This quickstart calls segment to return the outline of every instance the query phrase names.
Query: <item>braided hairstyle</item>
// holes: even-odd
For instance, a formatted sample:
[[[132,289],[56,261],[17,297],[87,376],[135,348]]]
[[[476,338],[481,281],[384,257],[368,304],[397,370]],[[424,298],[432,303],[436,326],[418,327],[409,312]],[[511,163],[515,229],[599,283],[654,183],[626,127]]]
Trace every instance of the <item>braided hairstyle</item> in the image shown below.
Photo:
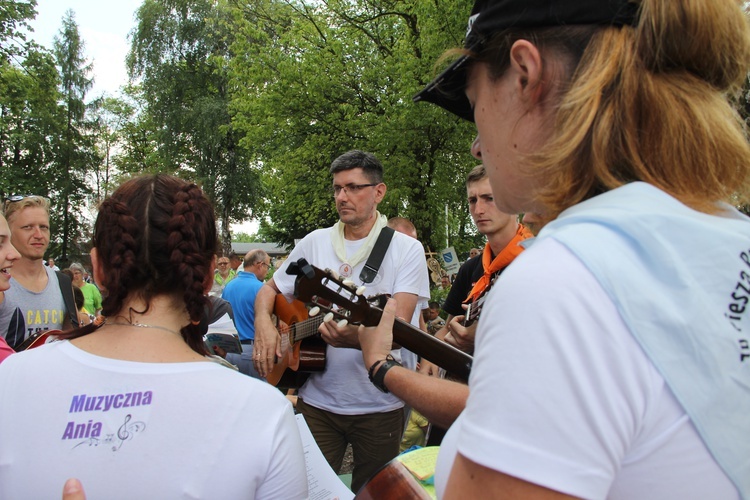
[[[126,298],[131,294],[138,294],[147,305],[157,295],[181,296],[191,322],[180,330],[182,337],[193,350],[203,355],[207,354],[198,325],[208,302],[205,292],[206,285],[212,278],[211,267],[218,243],[213,207],[197,185],[172,176],[158,174],[138,177],[126,182],[101,204],[95,225],[93,243],[97,250],[104,276],[101,284],[108,292],[102,303],[102,315],[110,316],[122,311]]]

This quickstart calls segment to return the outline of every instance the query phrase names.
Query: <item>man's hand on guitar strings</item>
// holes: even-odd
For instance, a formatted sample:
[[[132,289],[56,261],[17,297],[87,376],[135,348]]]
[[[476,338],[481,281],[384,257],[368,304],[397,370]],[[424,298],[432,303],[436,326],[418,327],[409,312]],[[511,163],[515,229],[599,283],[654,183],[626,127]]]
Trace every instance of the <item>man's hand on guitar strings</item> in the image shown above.
[[[358,334],[364,361],[366,368],[371,366],[377,361],[385,359],[391,352],[393,341],[393,328],[395,316],[397,308],[397,301],[392,298],[386,302],[381,319],[377,327],[370,327],[360,326]]]
[[[281,338],[276,328],[268,317],[268,325],[262,320],[259,321],[260,316],[256,318],[256,325],[253,352],[253,363],[260,376],[265,378],[273,369],[276,359],[282,357],[281,348]]]
[[[446,342],[463,351],[469,353],[473,353],[474,347],[474,342],[477,326],[477,322],[472,323],[471,325],[467,327],[463,326],[464,316],[456,316],[448,323],[447,328],[448,332],[444,339]]]

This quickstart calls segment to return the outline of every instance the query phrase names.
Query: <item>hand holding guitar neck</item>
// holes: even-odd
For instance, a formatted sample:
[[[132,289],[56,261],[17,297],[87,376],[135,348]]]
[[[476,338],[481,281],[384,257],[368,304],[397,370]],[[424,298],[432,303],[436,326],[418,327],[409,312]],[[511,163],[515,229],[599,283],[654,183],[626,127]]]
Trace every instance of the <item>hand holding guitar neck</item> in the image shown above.
[[[389,299],[386,304],[380,321],[376,328],[360,326],[359,331],[359,340],[366,369],[370,367],[378,361],[383,360],[390,354],[393,342],[393,331],[394,321],[397,304],[395,299]]]
[[[317,306],[332,313],[335,317],[346,320],[351,324],[363,324],[367,326],[377,326],[384,310],[370,303],[363,295],[365,291],[364,287],[356,288],[353,283],[343,281],[330,270],[324,271],[311,265],[303,259],[289,265],[287,272],[297,276],[295,283],[295,296],[300,300]],[[472,362],[472,357],[420,330],[414,326],[400,319],[394,319],[392,332],[393,342],[425,358],[465,379],[468,379]],[[334,310],[325,303],[334,304],[344,310]]]
[[[469,354],[473,353],[474,348],[474,344],[477,326],[477,321],[472,321],[466,326],[465,316],[455,316],[447,326],[448,333],[445,336],[444,340],[451,345]]]
[[[344,348],[358,348],[359,344],[357,336],[358,328],[354,325],[349,325],[347,319],[338,319],[333,313],[329,313],[318,329],[322,339],[328,344],[335,347]]]

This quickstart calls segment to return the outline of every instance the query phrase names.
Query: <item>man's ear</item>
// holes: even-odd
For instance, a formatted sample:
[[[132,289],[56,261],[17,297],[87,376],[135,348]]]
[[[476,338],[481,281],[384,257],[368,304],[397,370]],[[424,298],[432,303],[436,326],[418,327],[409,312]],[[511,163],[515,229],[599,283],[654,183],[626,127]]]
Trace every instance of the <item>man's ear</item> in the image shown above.
[[[98,256],[98,252],[96,246],[90,250],[90,256],[94,281],[101,291],[106,291],[106,285],[104,281],[104,276],[105,276],[100,260]]]
[[[383,199],[386,193],[387,189],[386,185],[382,182],[375,187],[376,191],[376,203],[380,203]]]
[[[513,72],[517,94],[526,102],[532,105],[536,104],[541,99],[545,92],[543,74],[543,60],[540,52],[537,46],[527,40],[520,39],[513,44],[510,50],[510,68]]]

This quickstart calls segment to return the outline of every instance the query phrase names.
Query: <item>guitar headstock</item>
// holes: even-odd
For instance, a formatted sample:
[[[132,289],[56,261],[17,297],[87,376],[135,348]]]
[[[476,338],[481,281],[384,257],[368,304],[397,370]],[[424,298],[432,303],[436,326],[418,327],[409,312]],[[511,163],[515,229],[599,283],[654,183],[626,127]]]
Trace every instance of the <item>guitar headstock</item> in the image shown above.
[[[468,327],[477,320],[487,299],[489,292],[501,274],[497,272],[492,278],[488,285],[473,301],[468,304],[468,307],[465,313],[465,318],[462,325]]]
[[[354,284],[343,280],[332,271],[328,269],[322,270],[310,264],[304,259],[300,259],[289,266],[287,273],[296,275],[295,286],[295,297],[299,300],[317,306],[326,311],[333,312],[336,316],[355,324],[361,323],[367,326],[375,326],[379,320],[379,315],[373,315],[373,306],[370,301],[363,296],[364,287],[356,288]],[[333,311],[328,303],[334,304],[347,312]],[[381,297],[376,297],[375,300],[382,301]]]
[[[380,320],[387,296],[378,296],[373,299],[378,305],[372,304],[364,295],[365,287],[356,288],[353,282],[342,279],[331,270],[322,270],[311,265],[304,259],[300,259],[296,262],[292,262],[286,272],[295,275],[295,297],[301,301],[317,306],[334,314],[354,324],[360,323],[366,326],[376,326]],[[472,361],[470,356],[424,332],[397,317],[393,326],[393,336],[394,342],[457,374],[461,377],[468,379]],[[343,314],[341,309],[334,311],[329,307],[328,302],[346,310]]]

